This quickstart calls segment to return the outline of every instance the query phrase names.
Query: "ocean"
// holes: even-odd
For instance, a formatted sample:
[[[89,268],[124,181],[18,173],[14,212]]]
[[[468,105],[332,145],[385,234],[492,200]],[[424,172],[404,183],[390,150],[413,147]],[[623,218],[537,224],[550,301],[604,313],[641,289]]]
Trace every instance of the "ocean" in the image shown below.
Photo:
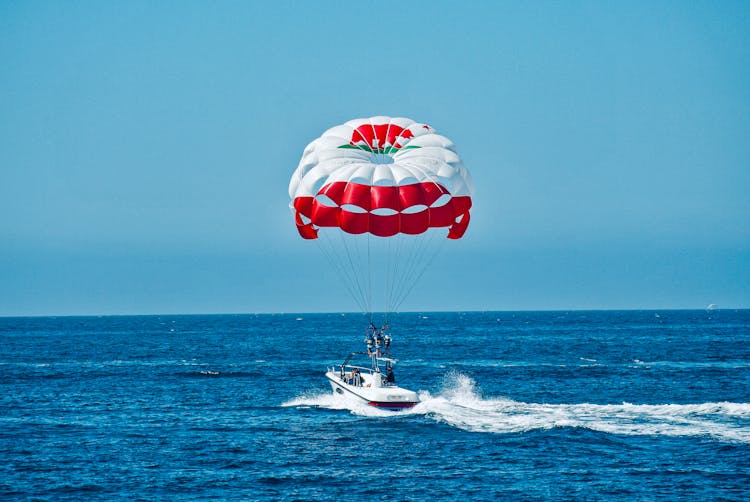
[[[333,394],[323,375],[326,367],[341,362],[350,351],[361,351],[369,318],[359,314],[315,314],[0,318],[0,498],[27,500],[392,500],[750,500],[750,310],[699,311],[625,311],[402,313],[390,316],[397,384],[419,392],[422,402],[410,411],[396,413],[353,404]]]

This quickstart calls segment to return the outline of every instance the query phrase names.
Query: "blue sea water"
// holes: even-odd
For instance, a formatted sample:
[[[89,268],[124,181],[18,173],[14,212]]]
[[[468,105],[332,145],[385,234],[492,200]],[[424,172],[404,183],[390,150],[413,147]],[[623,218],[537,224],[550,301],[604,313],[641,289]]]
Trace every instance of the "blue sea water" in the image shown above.
[[[359,406],[333,394],[323,376],[325,366],[340,362],[351,351],[362,350],[366,317],[352,314],[0,318],[0,498],[53,500],[176,499],[313,500],[535,500],[750,499],[750,310],[693,311],[405,313],[391,316],[398,384],[418,391],[423,402],[408,412],[396,413]]]

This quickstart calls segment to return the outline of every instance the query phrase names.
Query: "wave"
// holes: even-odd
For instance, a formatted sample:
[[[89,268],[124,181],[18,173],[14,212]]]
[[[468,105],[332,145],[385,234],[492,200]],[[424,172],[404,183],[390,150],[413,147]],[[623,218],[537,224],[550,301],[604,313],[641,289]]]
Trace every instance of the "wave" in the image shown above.
[[[746,361],[711,361],[707,362],[683,361],[645,361],[637,358],[620,361],[611,361],[599,360],[588,357],[579,357],[576,361],[560,362],[536,362],[488,359],[472,359],[462,360],[460,364],[477,368],[584,368],[597,367],[620,368],[644,368],[671,369],[707,369],[741,369],[750,368],[750,364]],[[434,366],[441,367],[446,367],[441,364]]]
[[[584,428],[614,435],[703,436],[729,442],[750,443],[750,403],[715,402],[696,404],[662,404],[654,405],[625,403],[617,404],[550,404],[521,402],[502,398],[483,398],[473,379],[458,372],[450,372],[445,376],[442,388],[435,397],[425,390],[419,392],[421,402],[411,410],[395,413],[370,407],[331,393],[308,393],[281,404],[288,407],[312,407],[339,410],[347,410],[356,415],[379,417],[419,415],[466,431],[499,434],[520,433],[557,428]]]
[[[116,360],[92,361],[66,360],[40,363],[38,362],[0,362],[0,365],[23,368],[26,367],[54,367],[67,368],[71,367],[78,368],[97,368],[113,366],[117,367],[120,366],[207,366],[210,364],[196,361],[165,359],[148,360],[138,359],[125,360],[115,359]]]
[[[264,375],[264,373],[259,371],[223,371],[208,369],[203,370],[185,372],[169,373],[177,376],[191,378],[202,378],[206,377],[219,378],[246,378],[251,377],[256,378]]]

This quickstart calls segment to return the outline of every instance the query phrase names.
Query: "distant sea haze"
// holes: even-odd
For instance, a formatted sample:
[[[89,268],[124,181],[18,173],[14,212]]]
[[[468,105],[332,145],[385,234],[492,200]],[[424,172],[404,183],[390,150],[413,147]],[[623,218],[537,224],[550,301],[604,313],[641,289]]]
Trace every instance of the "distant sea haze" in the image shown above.
[[[175,498],[274,500],[391,499],[398,500],[575,499],[618,500],[648,499],[733,500],[750,499],[750,310],[711,310],[687,311],[511,312],[391,314],[397,383],[418,392],[422,402],[408,412],[389,412],[350,402],[333,393],[324,377],[325,368],[342,361],[349,352],[363,350],[367,318],[358,314],[61,317],[0,318],[0,410],[0,498],[98,499]]]

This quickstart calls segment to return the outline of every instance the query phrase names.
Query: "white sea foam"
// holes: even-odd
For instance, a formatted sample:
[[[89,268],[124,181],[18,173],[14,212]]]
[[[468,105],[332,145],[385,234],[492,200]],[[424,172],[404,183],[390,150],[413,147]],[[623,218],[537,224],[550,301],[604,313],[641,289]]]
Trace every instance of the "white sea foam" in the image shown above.
[[[442,389],[434,396],[426,391],[420,391],[420,403],[410,410],[398,413],[380,410],[329,392],[304,395],[286,402],[282,406],[307,407],[347,410],[356,415],[381,417],[411,415],[421,415],[466,431],[501,434],[518,433],[562,427],[578,427],[617,435],[697,436],[711,437],[724,441],[750,443],[750,403],[714,402],[695,404],[667,404],[651,405],[626,403],[605,405],[584,403],[576,404],[549,404],[520,402],[501,398],[483,398],[474,381],[466,375],[452,372],[445,377]]]
[[[393,416],[393,412],[372,407],[364,403],[330,392],[316,392],[314,393],[307,393],[283,403],[282,407],[313,407],[337,410],[348,410],[353,414],[362,416],[383,417]]]
[[[456,373],[448,376],[443,390],[435,398],[427,394],[420,396],[423,400],[413,411],[426,414],[437,420],[468,431],[495,433],[514,433],[558,427],[580,427],[607,433],[629,435],[700,436],[709,436],[723,440],[750,443],[750,428],[737,425],[737,419],[750,419],[750,403],[717,402],[713,403],[647,405],[626,403],[605,405],[584,403],[578,404],[545,404],[518,402],[513,400],[481,397],[473,380],[465,375]]]

